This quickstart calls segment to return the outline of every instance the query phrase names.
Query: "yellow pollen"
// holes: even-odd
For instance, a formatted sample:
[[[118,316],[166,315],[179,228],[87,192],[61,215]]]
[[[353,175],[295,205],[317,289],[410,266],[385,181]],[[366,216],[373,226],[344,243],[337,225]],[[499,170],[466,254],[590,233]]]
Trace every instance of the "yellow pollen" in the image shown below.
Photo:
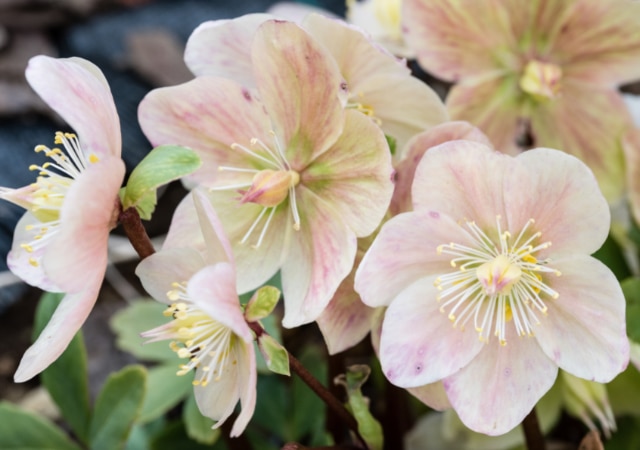
[[[38,261],[34,258],[29,258],[28,262],[29,262],[30,265],[34,267],[38,267],[39,265]]]
[[[93,164],[97,163],[99,160],[98,156],[94,154],[91,154],[88,159],[89,159],[89,162]]]

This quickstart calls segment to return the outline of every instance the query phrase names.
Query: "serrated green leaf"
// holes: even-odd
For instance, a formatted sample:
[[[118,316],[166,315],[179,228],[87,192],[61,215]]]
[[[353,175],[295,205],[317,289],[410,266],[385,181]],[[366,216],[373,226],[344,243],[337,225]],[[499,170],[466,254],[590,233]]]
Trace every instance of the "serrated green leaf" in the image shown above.
[[[169,145],[165,145],[154,148],[131,173],[126,188],[123,200],[123,209],[125,210],[131,207],[136,207],[142,218],[150,217],[156,202],[155,200],[157,188],[191,173],[200,168],[201,160],[193,150],[184,147]]]
[[[187,397],[183,411],[183,420],[187,435],[192,439],[201,444],[210,445],[214,444],[219,438],[221,433],[219,429],[212,429],[215,422],[211,419],[202,415],[195,400],[193,393]]]
[[[91,415],[87,369],[87,359],[85,346],[81,331],[79,331],[70,342],[67,348],[56,361],[40,374],[40,380],[58,407],[63,417],[81,442],[86,443],[88,438],[89,426]],[[49,321],[65,294],[44,293],[41,298],[36,311],[34,325],[34,340],[42,331]]]
[[[258,339],[258,347],[269,369],[270,370],[275,373],[288,376],[290,375],[289,359],[289,355],[286,349],[272,337],[267,334],[263,334]]]
[[[91,450],[115,450],[124,448],[132,426],[140,414],[145,394],[146,384],[146,370],[141,366],[129,366],[109,376],[97,399],[93,416],[90,427],[89,441]]]
[[[371,450],[382,450],[383,446],[383,433],[381,425],[372,415],[369,410],[369,399],[364,396],[361,391],[362,385],[366,382],[369,377],[371,370],[367,365],[354,365],[347,368],[347,372],[336,378],[335,382],[344,386],[348,396],[348,406],[354,417],[358,423],[358,431]]]
[[[247,304],[244,313],[246,320],[250,322],[255,322],[267,317],[272,313],[280,298],[281,293],[278,288],[271,286],[263,286],[255,292]]]
[[[630,338],[636,342],[640,342],[640,278],[636,277],[632,277],[624,280],[621,285],[626,301],[626,313],[627,333]]]
[[[141,299],[132,301],[130,306],[119,311],[113,316],[110,322],[111,328],[116,335],[116,344],[118,348],[135,356],[139,359],[145,361],[168,362],[175,362],[175,353],[171,351],[166,341],[155,342],[146,344],[140,333],[157,327],[167,322],[167,318],[162,314],[167,305],[151,300],[145,300]]]
[[[59,429],[55,425],[41,417],[27,412],[13,405],[6,402],[0,402],[0,448],[4,450],[80,450],[80,448],[74,443]]]
[[[179,376],[176,374],[180,360],[174,355],[174,364],[169,363],[161,365],[148,369],[147,380],[147,389],[142,409],[138,419],[138,423],[144,424],[160,417],[184,400],[192,389],[192,374],[188,374],[184,376]]]

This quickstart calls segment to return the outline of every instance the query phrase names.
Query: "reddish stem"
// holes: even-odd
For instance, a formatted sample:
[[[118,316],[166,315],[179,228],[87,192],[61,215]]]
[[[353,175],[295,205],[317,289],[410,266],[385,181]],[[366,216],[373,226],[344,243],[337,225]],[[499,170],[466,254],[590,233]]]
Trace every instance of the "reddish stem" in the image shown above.
[[[143,225],[140,217],[135,207],[131,207],[126,210],[122,211],[119,216],[119,221],[122,225],[126,235],[139,256],[141,260],[155,253],[155,250],[147,233]]]

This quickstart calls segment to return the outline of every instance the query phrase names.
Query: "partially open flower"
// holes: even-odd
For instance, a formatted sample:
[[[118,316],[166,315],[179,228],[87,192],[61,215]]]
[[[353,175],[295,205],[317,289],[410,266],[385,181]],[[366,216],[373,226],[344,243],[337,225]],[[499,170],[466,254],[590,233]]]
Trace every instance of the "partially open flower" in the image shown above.
[[[614,274],[603,264],[590,256],[604,242],[610,225],[609,209],[590,170],[579,159],[553,149],[533,149],[514,158],[497,152],[477,142],[453,141],[428,150],[416,170],[412,192],[414,211],[396,216],[385,224],[356,272],[355,288],[368,306],[388,306],[382,327],[379,354],[384,373],[393,384],[410,389],[426,404],[443,409],[442,390],[464,423],[473,430],[491,435],[502,434],[516,426],[554,382],[559,368],[581,378],[607,383],[627,366],[630,349],[626,335],[624,297]]]
[[[13,246],[8,258],[8,266],[17,275],[30,284],[49,291],[67,293],[50,321],[32,347],[27,350],[14,377],[17,382],[28,380],[51,364],[63,351],[85,320],[96,301],[107,265],[107,243],[110,230],[115,227],[119,211],[118,191],[124,176],[124,164],[120,158],[121,142],[119,120],[107,82],[98,68],[88,61],[79,58],[61,59],[39,56],[31,59],[26,72],[27,79],[37,93],[74,128],[77,134],[58,132],[55,136],[53,149],[39,144],[34,150],[43,153],[51,161],[29,168],[38,173],[36,181],[30,185],[19,189],[0,188],[0,197],[28,209],[16,227]]]
[[[239,400],[242,405],[242,411],[233,425],[231,436],[236,436],[242,433],[253,414],[255,408],[257,375],[253,335],[245,320],[236,289],[236,275],[233,255],[219,220],[205,195],[195,190],[186,200],[192,202],[197,213],[199,228],[199,237],[205,245],[202,251],[183,247],[174,247],[169,240],[161,251],[148,257],[141,262],[136,271],[144,287],[155,299],[168,305],[165,315],[173,319],[166,324],[141,334],[152,342],[162,340],[171,340],[170,347],[185,362],[179,366],[177,375],[182,376],[195,370],[194,389],[196,401],[202,414],[217,421],[215,428],[221,426],[234,410]],[[180,233],[182,216],[175,216],[172,226],[174,232]]]

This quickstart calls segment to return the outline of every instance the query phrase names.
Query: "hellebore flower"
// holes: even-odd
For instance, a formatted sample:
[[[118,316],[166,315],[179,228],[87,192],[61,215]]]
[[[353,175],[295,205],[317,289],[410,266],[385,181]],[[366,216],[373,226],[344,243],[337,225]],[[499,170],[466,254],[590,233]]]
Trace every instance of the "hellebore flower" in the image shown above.
[[[66,295],[38,339],[25,353],[14,377],[16,382],[26,381],[43,370],[59,356],[82,325],[96,301],[107,265],[107,247],[109,231],[116,225],[119,208],[118,192],[124,176],[125,168],[121,158],[121,138],[119,120],[107,81],[95,65],[81,58],[57,59],[44,56],[38,56],[31,59],[26,71],[26,77],[31,86],[52,109],[58,113],[78,134],[57,132],[54,141],[58,147],[52,149],[38,144],[36,150],[52,160],[29,169],[39,172],[36,181],[30,185],[17,189],[0,188],[0,197],[27,209],[16,228],[13,245],[8,257],[8,265],[11,271],[28,283],[47,291],[62,292]]]
[[[136,271],[145,289],[157,300],[169,305],[165,313],[173,321],[142,334],[152,342],[171,339],[170,347],[179,357],[189,360],[180,366],[179,376],[195,370],[194,391],[197,404],[202,414],[217,421],[214,428],[221,426],[234,410],[237,403],[241,401],[242,409],[232,428],[231,436],[237,436],[243,432],[255,410],[257,374],[255,353],[252,333],[244,318],[236,289],[235,265],[231,247],[223,231],[222,226],[206,196],[200,192],[194,191],[185,199],[193,204],[200,225],[199,236],[205,244],[202,252],[189,247],[175,247],[166,243],[161,251],[152,255],[141,262]],[[182,228],[181,216],[174,216],[171,228],[179,233]]]
[[[335,61],[347,85],[346,107],[365,114],[381,127],[385,134],[395,139],[399,150],[415,134],[447,120],[447,114],[441,100],[432,89],[411,75],[404,62],[385,52],[371,42],[361,31],[340,21],[311,13],[302,22],[300,26],[328,51]],[[185,53],[185,61],[195,76],[214,75],[236,80],[248,87],[256,86],[256,78],[250,50],[256,29],[265,21],[274,17],[264,14],[249,14],[233,20],[222,20],[206,22],[195,30],[188,41]]]
[[[453,120],[466,120],[479,127],[501,151],[512,153],[523,147],[548,147],[561,149],[582,159],[594,172],[608,201],[618,201],[624,187],[624,170],[621,140],[631,121],[615,86],[640,77],[640,3],[624,0],[542,0],[526,2],[507,0],[485,1],[405,0],[403,7],[404,28],[407,41],[416,51],[420,65],[440,78],[457,83],[451,90],[445,103]]]
[[[469,429],[491,435],[503,434],[517,425],[552,385],[560,368],[580,378],[604,383],[609,381],[627,366],[630,350],[626,335],[624,295],[613,273],[602,263],[590,256],[604,242],[609,230],[610,212],[591,171],[578,159],[561,151],[539,148],[511,157],[474,141],[452,141],[428,150],[416,169],[412,193],[414,211],[399,215],[384,224],[356,273],[355,287],[365,303],[373,307],[388,305],[381,330],[379,355],[384,373],[392,383],[409,389],[424,402],[439,409],[447,406],[442,393]]]
[[[189,180],[211,189],[210,197],[232,243],[238,266],[238,292],[245,292],[258,287],[281,269],[285,307],[284,325],[290,327],[313,321],[325,308],[340,283],[351,272],[356,252],[356,238],[371,234],[379,224],[389,204],[393,188],[391,159],[385,138],[376,125],[359,112],[343,109],[344,82],[331,56],[301,28],[290,22],[266,21],[257,30],[251,48],[253,77],[258,87],[253,91],[229,79],[203,75],[183,85],[152,91],[142,102],[139,115],[143,130],[154,144],[177,143],[194,148],[204,164]],[[183,207],[175,214],[189,214],[189,207]]]

